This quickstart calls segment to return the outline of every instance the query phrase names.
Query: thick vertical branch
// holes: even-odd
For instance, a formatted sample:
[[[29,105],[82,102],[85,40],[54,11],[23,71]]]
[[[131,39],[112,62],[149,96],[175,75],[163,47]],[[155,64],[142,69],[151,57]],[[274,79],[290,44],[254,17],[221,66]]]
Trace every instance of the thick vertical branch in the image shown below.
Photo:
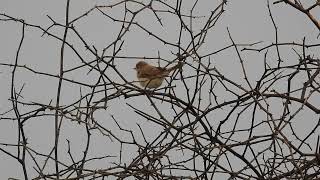
[[[60,115],[62,115],[62,113],[60,107],[60,99],[62,88],[63,77],[64,71],[64,54],[65,46],[67,35],[68,30],[69,26],[69,8],[70,0],[67,0],[66,9],[65,24],[65,28],[60,51],[60,62],[58,87],[57,91],[55,111],[55,136],[54,149],[54,153],[55,157],[54,158],[55,162],[56,178],[58,179],[60,178],[59,169],[59,160],[58,156],[59,152],[58,151],[59,139],[60,127],[62,123],[62,117],[60,120]]]
[[[15,82],[16,72],[18,64],[19,57],[24,39],[25,35],[25,24],[23,20],[21,20],[22,24],[22,32],[20,41],[16,54],[14,65],[12,72],[11,81],[11,99],[12,105],[17,121],[18,125],[18,129],[17,152],[17,158],[22,167],[23,171],[24,177],[27,180],[28,178],[26,166],[26,157],[27,139],[25,135],[24,129],[23,124],[24,126],[23,120],[20,114],[18,106],[19,105],[18,100],[20,96],[20,92],[16,92]]]

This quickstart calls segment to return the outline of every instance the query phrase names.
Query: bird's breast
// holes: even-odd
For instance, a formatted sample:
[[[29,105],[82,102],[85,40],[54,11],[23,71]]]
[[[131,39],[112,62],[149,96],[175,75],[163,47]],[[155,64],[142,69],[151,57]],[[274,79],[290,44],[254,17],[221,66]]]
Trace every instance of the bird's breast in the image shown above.
[[[157,88],[161,86],[163,81],[164,81],[164,78],[162,78],[164,77],[151,79],[147,78],[140,78],[142,77],[138,78],[139,80],[140,85],[144,87],[151,88]]]

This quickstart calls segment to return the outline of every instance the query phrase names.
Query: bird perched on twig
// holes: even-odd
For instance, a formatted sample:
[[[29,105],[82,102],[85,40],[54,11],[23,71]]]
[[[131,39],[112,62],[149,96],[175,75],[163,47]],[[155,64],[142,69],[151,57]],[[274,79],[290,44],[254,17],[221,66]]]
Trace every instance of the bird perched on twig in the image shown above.
[[[180,62],[176,65],[172,67],[168,68],[163,67],[159,67],[153,66],[143,61],[139,61],[134,69],[137,71],[137,77],[141,86],[143,87],[152,88],[157,88],[161,86],[166,76],[167,77],[170,73],[170,72],[175,70],[181,68],[183,64],[184,63]]]

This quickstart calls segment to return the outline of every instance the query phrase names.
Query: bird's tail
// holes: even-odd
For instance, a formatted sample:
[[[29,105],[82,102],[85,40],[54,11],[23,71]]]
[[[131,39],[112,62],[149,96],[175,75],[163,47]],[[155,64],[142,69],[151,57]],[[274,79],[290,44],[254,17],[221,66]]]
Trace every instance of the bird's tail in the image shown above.
[[[179,61],[177,65],[174,66],[167,69],[168,72],[175,71],[173,70],[180,69],[183,65],[184,63]]]

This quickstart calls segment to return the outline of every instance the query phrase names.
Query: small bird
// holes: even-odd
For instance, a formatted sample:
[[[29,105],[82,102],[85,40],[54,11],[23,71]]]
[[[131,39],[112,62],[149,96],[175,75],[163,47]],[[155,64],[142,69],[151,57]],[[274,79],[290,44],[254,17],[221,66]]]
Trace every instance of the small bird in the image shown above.
[[[161,86],[166,76],[167,77],[170,73],[170,72],[182,67],[182,63],[180,62],[176,65],[170,68],[160,67],[153,66],[143,61],[139,61],[134,69],[137,71],[137,77],[141,86],[143,87],[152,88],[157,88]]]

